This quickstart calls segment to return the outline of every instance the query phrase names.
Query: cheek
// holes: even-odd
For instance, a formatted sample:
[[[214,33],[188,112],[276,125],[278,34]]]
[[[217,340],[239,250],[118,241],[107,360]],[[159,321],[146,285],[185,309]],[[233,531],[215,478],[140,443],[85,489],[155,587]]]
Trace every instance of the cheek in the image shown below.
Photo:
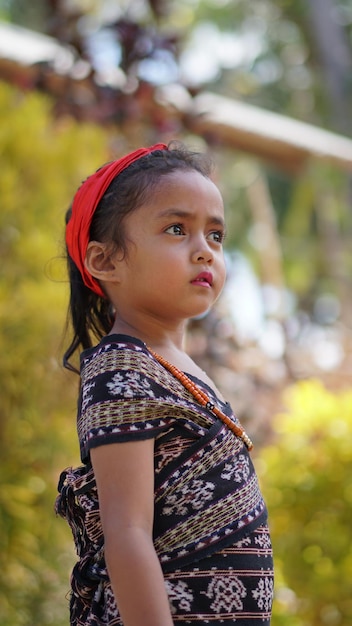
[[[225,283],[226,277],[226,268],[225,261],[224,257],[222,257],[219,262],[219,280],[220,290],[222,289]]]

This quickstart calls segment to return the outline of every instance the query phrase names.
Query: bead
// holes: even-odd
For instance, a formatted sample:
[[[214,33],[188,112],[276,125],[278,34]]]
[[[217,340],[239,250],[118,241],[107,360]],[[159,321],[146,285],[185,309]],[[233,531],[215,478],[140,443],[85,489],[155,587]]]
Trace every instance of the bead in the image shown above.
[[[203,390],[199,389],[195,383],[183,372],[182,372],[175,366],[149,348],[148,348],[153,357],[174,376],[178,379],[181,383],[199,403],[210,411],[216,416],[239,438],[240,438],[249,450],[253,449],[253,444],[251,440],[245,432],[241,425],[235,423],[216,406],[212,403],[207,395]]]

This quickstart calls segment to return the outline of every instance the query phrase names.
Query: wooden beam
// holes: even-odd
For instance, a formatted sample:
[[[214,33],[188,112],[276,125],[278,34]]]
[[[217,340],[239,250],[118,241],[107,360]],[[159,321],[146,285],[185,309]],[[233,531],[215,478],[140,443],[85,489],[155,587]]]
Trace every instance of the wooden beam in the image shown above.
[[[12,24],[0,22],[0,58],[17,63],[22,66],[29,66],[36,63],[51,62],[56,66],[57,70],[68,71],[72,66],[75,59],[75,55],[72,48],[60,44],[55,38]]]
[[[295,169],[301,166],[310,158],[314,158],[328,161],[352,173],[352,140],[300,121],[250,105],[211,93],[204,92],[193,98],[187,97],[177,85],[176,89],[165,87],[159,93],[159,102],[182,115],[188,128],[211,141],[241,150],[274,162],[281,167]]]

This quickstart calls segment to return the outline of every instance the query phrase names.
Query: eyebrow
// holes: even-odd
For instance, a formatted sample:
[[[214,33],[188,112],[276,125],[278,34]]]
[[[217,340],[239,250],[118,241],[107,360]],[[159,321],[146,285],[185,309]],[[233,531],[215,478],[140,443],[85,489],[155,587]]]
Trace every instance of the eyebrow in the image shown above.
[[[192,212],[174,208],[173,208],[162,211],[157,215],[158,219],[163,218],[169,218],[190,219],[194,217]],[[208,222],[225,228],[225,223],[224,219],[218,216],[213,215],[209,218]]]

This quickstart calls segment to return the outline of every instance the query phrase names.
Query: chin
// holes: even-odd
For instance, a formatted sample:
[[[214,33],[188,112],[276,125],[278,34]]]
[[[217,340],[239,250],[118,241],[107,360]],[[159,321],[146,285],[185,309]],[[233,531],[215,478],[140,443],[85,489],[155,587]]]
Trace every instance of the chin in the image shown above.
[[[207,308],[202,311],[201,311],[190,316],[189,320],[200,320],[206,317],[206,316],[209,312],[211,308],[211,306],[208,306]]]
[[[193,316],[189,318],[191,322],[192,321],[196,321],[201,320],[206,317],[209,311],[209,308],[208,310],[203,313],[202,313],[198,315]]]

